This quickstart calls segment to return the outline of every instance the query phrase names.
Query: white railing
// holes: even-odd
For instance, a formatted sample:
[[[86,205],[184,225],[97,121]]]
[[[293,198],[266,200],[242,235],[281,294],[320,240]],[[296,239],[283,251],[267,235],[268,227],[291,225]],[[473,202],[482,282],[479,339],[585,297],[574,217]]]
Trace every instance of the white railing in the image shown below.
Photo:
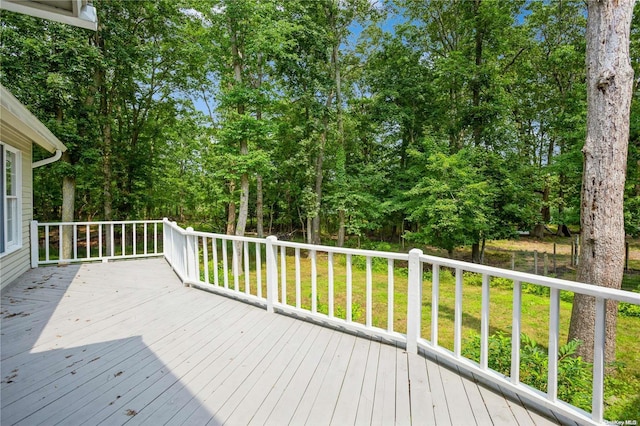
[[[407,350],[413,352],[419,347],[436,354],[484,379],[508,389],[542,406],[565,415],[581,424],[603,424],[604,405],[605,341],[605,308],[607,300],[630,303],[640,305],[640,294],[536,275],[424,255],[421,250],[415,249],[409,252],[409,281]],[[558,356],[560,325],[560,290],[594,297],[596,307],[594,349],[592,409],[589,413],[558,399]],[[548,363],[547,392],[542,392],[520,382],[520,335],[522,327],[522,292],[524,283],[549,288]],[[491,278],[503,278],[513,282],[511,337],[511,359],[510,376],[506,376],[488,368],[489,352],[489,328],[490,320]],[[482,276],[481,321],[480,330],[481,344],[479,364],[461,355],[463,287],[463,275],[466,271]],[[441,268],[451,268],[455,273],[454,351],[450,351],[438,344],[439,272]],[[421,312],[417,302],[422,286],[422,265],[429,265],[432,269],[432,314],[429,340],[420,334]],[[412,278],[412,264],[417,270]]]
[[[159,256],[163,255],[163,220],[148,220],[146,221],[113,221],[41,223],[35,221],[31,221],[31,263],[34,268],[41,265],[76,262],[107,261],[114,259],[123,259]]]
[[[445,360],[484,380],[510,390],[534,403],[567,417],[581,424],[603,424],[605,304],[609,300],[640,305],[640,294],[424,255],[421,250],[415,249],[406,254],[311,245],[277,240],[273,235],[263,239],[198,232],[190,228],[186,230],[164,219],[165,257],[185,284],[242,299],[264,306],[270,312],[279,311],[303,316],[346,329],[400,342],[405,345],[408,352],[416,353],[420,350]],[[558,358],[560,314],[560,290],[595,297],[596,303],[592,411],[588,413],[560,400],[558,396]],[[546,393],[520,382],[520,333],[522,328],[523,284],[549,287],[548,379]],[[511,373],[508,377],[489,368],[489,339],[491,287],[492,278],[503,278],[512,282],[511,355]],[[463,299],[465,273],[481,277],[480,341],[480,359],[478,363],[462,355]],[[445,269],[454,271],[455,281],[453,340],[453,351],[440,344],[439,333],[441,272]],[[425,284],[425,266],[431,271],[431,295],[423,295]],[[422,318],[424,305],[431,308],[430,318]],[[427,337],[422,335],[423,324],[430,320]],[[386,280],[379,280],[386,268]],[[399,294],[406,294],[406,301],[400,300]],[[374,283],[374,269],[378,277]]]
[[[607,300],[640,305],[640,294],[424,255],[420,250],[414,249],[407,254],[311,245],[278,240],[272,236],[265,239],[214,234],[185,229],[165,219],[145,221],[31,223],[32,267],[48,264],[147,257],[163,255],[186,285],[220,293],[263,306],[270,312],[278,311],[302,316],[345,329],[402,343],[412,354],[420,351],[437,356],[488,382],[510,390],[532,402],[583,424],[603,424],[605,306]],[[560,291],[593,296],[596,302],[592,411],[588,413],[558,399],[558,357],[560,322]],[[542,392],[520,382],[520,334],[522,329],[523,285],[532,285],[549,288],[548,332],[548,375],[546,391]],[[490,303],[493,277],[507,280],[512,284],[511,331],[511,365],[509,377],[489,368]],[[480,358],[477,362],[463,356],[463,293],[470,274],[481,280],[480,337]],[[441,342],[439,327],[442,289],[441,271],[452,271],[455,278],[453,308],[453,344],[448,347]],[[426,306],[431,310],[427,319],[422,316]],[[425,278],[425,270],[430,272],[430,280]],[[430,287],[430,295],[422,292]]]

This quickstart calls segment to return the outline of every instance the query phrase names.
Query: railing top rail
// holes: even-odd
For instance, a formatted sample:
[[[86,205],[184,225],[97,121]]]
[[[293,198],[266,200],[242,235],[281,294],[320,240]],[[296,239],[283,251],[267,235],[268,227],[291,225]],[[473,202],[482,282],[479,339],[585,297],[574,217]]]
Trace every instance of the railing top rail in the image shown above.
[[[189,235],[209,238],[213,238],[227,240],[239,241],[243,241],[266,244],[266,239],[262,238],[249,237],[232,235],[222,234],[207,232],[191,230],[182,228],[174,222],[168,220],[163,222],[172,229],[182,235]]]
[[[297,248],[316,251],[365,256],[408,261],[408,253],[400,253],[349,248],[321,245],[312,245],[304,243],[299,243],[281,240],[274,240],[272,244],[283,247]],[[215,233],[198,231],[188,231],[171,222],[165,222],[174,229],[184,235],[191,235],[210,238],[239,241],[243,241],[266,244],[266,238],[248,237]]]
[[[78,222],[80,221],[66,222],[43,222],[35,221],[38,226],[58,226],[81,225],[98,225],[111,224],[115,225],[130,224],[158,223],[163,223],[163,220],[122,220],[120,221],[86,221]]]
[[[403,253],[379,251],[362,249],[356,249],[322,245],[315,245],[278,240],[274,242],[274,244],[280,246],[292,248],[298,248],[307,250],[327,252],[342,254],[348,254],[369,257],[377,257],[396,260],[408,261],[409,257],[408,253]]]
[[[242,241],[265,244],[267,239],[263,238],[251,237],[221,234],[198,231],[187,231],[186,234],[198,236],[203,237],[220,239],[227,240]]]
[[[640,305],[640,294],[632,292],[588,284],[532,274],[523,272],[513,271],[483,265],[426,255],[421,255],[420,260],[426,263],[468,271],[498,277],[505,278],[525,283],[529,283],[573,292],[595,297],[599,297],[622,302],[626,302]]]

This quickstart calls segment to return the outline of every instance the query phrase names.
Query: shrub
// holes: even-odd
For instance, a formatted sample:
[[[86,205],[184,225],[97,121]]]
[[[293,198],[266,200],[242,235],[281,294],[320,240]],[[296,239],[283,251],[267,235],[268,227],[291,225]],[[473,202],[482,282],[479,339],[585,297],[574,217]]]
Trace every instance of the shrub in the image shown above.
[[[535,295],[540,296],[549,296],[550,292],[550,288],[545,286],[538,285],[529,283],[523,283],[522,286],[523,293]]]
[[[629,317],[640,317],[640,305],[630,304],[632,303],[621,302],[618,306],[618,311],[622,316]]]
[[[513,289],[513,281],[509,279],[500,277],[493,277],[491,281],[491,287],[497,288],[506,289],[510,290]]]
[[[579,357],[574,356],[581,342],[576,339],[558,348],[558,398],[571,404],[586,410],[590,409],[591,399],[591,365],[585,362]],[[547,388],[548,361],[547,350],[525,334],[521,334],[520,363],[520,381],[541,391],[546,392]],[[489,354],[488,367],[507,376],[510,376],[511,360],[511,338],[503,333],[499,332],[489,337]],[[465,345],[463,349],[463,355],[470,359],[480,362],[480,335],[474,335]]]
[[[464,275],[464,283],[465,285],[478,286],[478,287],[482,285],[482,276],[481,274],[473,273],[468,273]]]
[[[623,363],[617,362],[612,365],[616,373],[605,376],[605,403],[607,407],[606,412],[606,418],[613,419],[640,419],[640,374],[631,375],[624,371],[625,367]]]

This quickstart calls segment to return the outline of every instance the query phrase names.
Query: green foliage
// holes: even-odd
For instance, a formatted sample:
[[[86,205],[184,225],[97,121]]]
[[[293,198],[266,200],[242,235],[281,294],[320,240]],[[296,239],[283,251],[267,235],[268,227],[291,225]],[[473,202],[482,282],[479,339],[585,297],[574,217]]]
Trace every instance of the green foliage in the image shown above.
[[[324,1],[230,0],[94,0],[100,24],[97,33],[5,11],[0,18],[1,81],[70,148],[64,161],[34,170],[34,207],[37,220],[60,219],[62,177],[76,181],[76,219],[170,217],[221,232],[241,195],[240,181],[248,182],[247,227],[257,227],[258,177],[262,177],[264,226],[269,233],[305,231],[314,219],[331,238],[343,226],[353,245],[376,250],[388,250],[388,245],[367,240],[398,241],[404,234],[407,240],[451,250],[494,238],[508,238],[541,222],[578,225],[586,110],[585,47],[586,6],[583,1],[429,1],[397,0],[375,9],[369,0]],[[632,236],[640,236],[640,91],[636,80],[632,102],[624,208],[625,232]],[[637,76],[640,72],[640,5],[636,5],[631,34],[630,59]],[[534,373],[544,359],[540,346],[527,342],[532,382],[543,380]],[[523,283],[523,293],[548,297],[549,288]],[[637,305],[619,304],[620,315],[638,317]],[[490,285],[511,290],[513,281],[494,277]],[[465,273],[465,285],[481,286],[482,276]],[[569,378],[583,368],[563,357]],[[387,261],[373,258],[373,271],[386,272]],[[506,342],[504,335],[492,343],[502,358]],[[366,258],[355,255],[352,267],[365,270]],[[452,280],[451,271],[442,268],[441,279]],[[35,149],[34,160],[51,155]],[[562,301],[572,301],[572,293],[561,292]]]
[[[504,289],[509,289],[507,290],[513,289],[513,281],[511,280],[499,277],[492,277],[491,280],[491,287],[501,288]]]
[[[491,209],[495,195],[495,191],[477,170],[469,159],[473,152],[462,150],[457,153],[449,156],[441,152],[425,155],[415,152],[415,156],[426,157],[422,180],[413,188],[406,193],[406,209],[411,212],[409,219],[422,225],[419,230],[407,233],[407,240],[430,244],[451,251],[456,247],[477,242],[490,231]]]
[[[627,317],[636,317],[640,318],[640,305],[633,304],[629,303],[622,302],[618,304],[618,311],[620,315]]]
[[[591,404],[591,366],[579,357],[574,356],[581,342],[574,340],[560,347],[558,351],[558,398],[578,407],[588,410]],[[521,334],[520,363],[520,381],[541,391],[547,392],[548,351],[528,336]],[[510,375],[511,361],[511,338],[503,333],[499,332],[489,337],[489,367],[505,375]],[[463,356],[479,362],[481,341],[480,336],[476,335],[464,344]]]
[[[640,195],[633,196],[631,195],[626,198],[624,206],[624,214],[625,230],[628,235],[636,237],[640,236]],[[636,186],[640,187],[640,184],[636,184]]]
[[[322,226],[323,236],[335,236],[342,226],[354,246],[369,238],[397,242],[404,234],[410,241],[435,245],[449,251],[493,238],[507,238],[540,222],[579,225],[579,197],[586,112],[585,85],[585,5],[582,1],[544,2],[448,2],[399,0],[376,9],[369,0],[328,1],[182,0],[95,1],[101,25],[97,33],[7,12],[2,14],[0,80],[69,146],[69,159],[34,171],[36,217],[40,219],[58,219],[61,201],[60,179],[75,178],[77,219],[99,219],[109,212],[114,219],[169,216],[223,230],[231,206],[239,204],[243,176],[248,182],[248,228],[257,227],[258,177],[262,179],[263,218],[271,233],[304,231],[313,219]],[[640,91],[634,89],[625,193],[625,229],[628,235],[640,235]],[[639,12],[636,8],[631,39],[631,62],[637,74],[640,69]]]
[[[626,371],[624,364],[617,363],[613,365],[615,372],[605,376],[605,407],[606,405],[605,417],[612,420],[616,419],[636,419],[640,418],[640,381],[637,376],[633,377]]]
[[[372,267],[372,271],[379,272],[385,272],[388,270],[388,266],[387,259],[376,257],[372,257],[371,260]],[[361,270],[366,270],[366,257],[360,256],[353,256],[352,259],[352,266]]]
[[[363,313],[363,310],[360,304],[356,303],[352,303],[352,320],[357,322],[361,317]],[[339,305],[334,307],[334,316],[337,318],[346,319],[346,312],[345,307]],[[328,315],[328,304],[321,302],[318,296],[317,303],[317,312]],[[308,306],[307,309],[311,309]],[[311,295],[308,296],[311,297]]]

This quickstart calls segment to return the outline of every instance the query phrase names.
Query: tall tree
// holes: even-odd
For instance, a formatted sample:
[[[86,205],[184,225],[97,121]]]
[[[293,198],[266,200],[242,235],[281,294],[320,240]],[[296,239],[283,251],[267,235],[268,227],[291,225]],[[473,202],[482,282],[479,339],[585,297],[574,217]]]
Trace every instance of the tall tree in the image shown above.
[[[625,202],[625,228],[628,235],[636,237],[640,236],[640,79],[636,78],[634,83],[633,94],[630,117],[630,134],[628,164],[627,175],[627,188]],[[640,3],[636,3],[631,30],[631,41],[630,50],[632,66],[636,76],[640,75]]]
[[[577,278],[581,282],[613,288],[620,288],[624,269],[624,220],[623,211],[624,189],[629,136],[629,117],[634,75],[629,53],[630,28],[635,0],[590,0],[588,4],[587,35],[587,134],[584,149],[584,166],[581,199],[581,259]],[[575,294],[568,339],[583,340],[580,353],[587,360],[593,359],[594,344],[595,300],[591,297]],[[615,303],[608,302],[606,312],[606,337],[605,358],[610,361],[615,360],[615,346],[617,307]]]
[[[47,192],[60,193],[61,200],[54,203],[36,201],[37,213],[46,218],[53,218],[71,223],[75,217],[76,182],[78,174],[82,174],[82,163],[88,161],[92,138],[96,136],[88,124],[86,110],[92,98],[92,91],[88,89],[92,68],[97,64],[96,51],[87,42],[91,32],[56,23],[10,13],[3,13],[2,35],[3,83],[10,87],[23,102],[63,140],[69,149],[63,156],[61,162],[35,171],[34,183],[47,185]],[[62,240],[63,258],[72,258],[72,227],[63,227]],[[59,185],[62,180],[61,190],[52,190],[51,184]],[[93,169],[90,164],[85,169]]]
[[[526,51],[514,65],[518,75],[508,89],[516,96],[512,114],[517,124],[518,145],[521,161],[530,165],[532,179],[539,206],[539,217],[533,231],[534,236],[540,237],[544,235],[546,224],[557,222],[559,231],[566,231],[562,224],[569,223],[578,224],[579,195],[582,167],[581,149],[585,136],[586,107],[584,35],[586,23],[585,6],[581,1],[566,0],[557,2],[532,2],[527,5],[529,13],[524,20],[524,28],[526,32]]]

